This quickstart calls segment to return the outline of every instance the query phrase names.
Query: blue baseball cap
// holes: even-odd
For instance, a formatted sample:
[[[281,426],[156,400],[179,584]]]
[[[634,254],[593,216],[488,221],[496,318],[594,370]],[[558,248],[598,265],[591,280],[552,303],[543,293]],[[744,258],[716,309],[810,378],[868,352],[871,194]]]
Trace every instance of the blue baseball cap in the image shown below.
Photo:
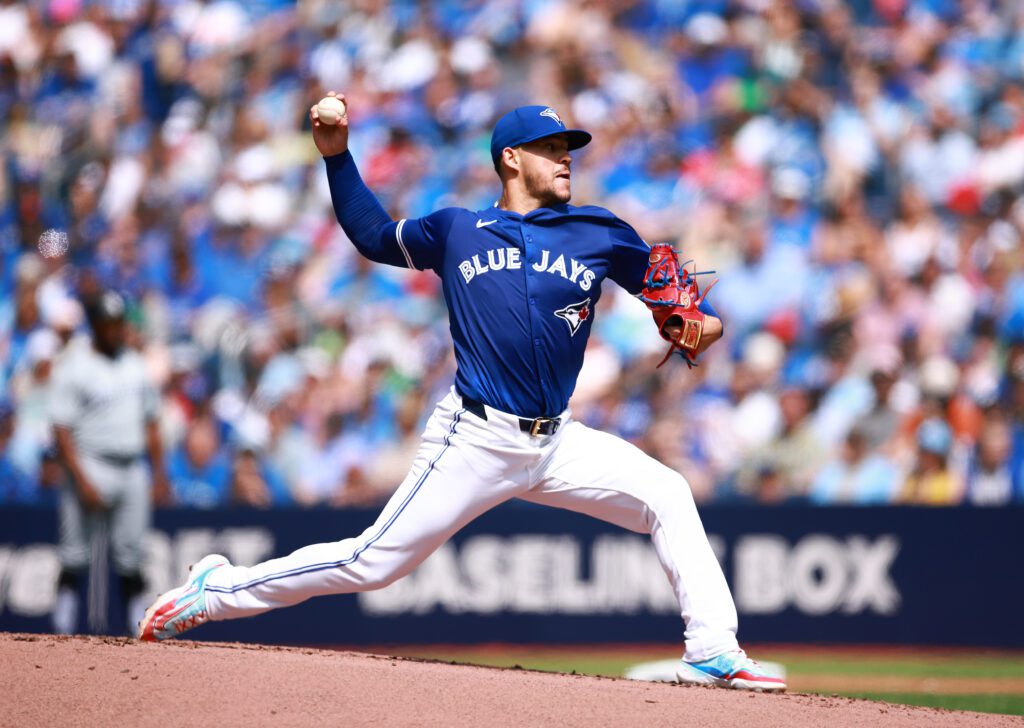
[[[513,148],[549,136],[566,133],[570,150],[580,149],[591,141],[592,135],[585,131],[577,129],[568,129],[557,113],[550,107],[540,105],[521,106],[505,114],[496,124],[493,131],[490,145],[492,160],[496,169],[504,147]]]

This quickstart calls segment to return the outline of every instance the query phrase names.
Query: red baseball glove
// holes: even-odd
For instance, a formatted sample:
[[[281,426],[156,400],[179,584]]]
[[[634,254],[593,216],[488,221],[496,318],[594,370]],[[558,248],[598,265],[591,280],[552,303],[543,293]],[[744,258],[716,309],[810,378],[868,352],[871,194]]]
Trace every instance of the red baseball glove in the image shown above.
[[[691,368],[696,365],[696,357],[702,337],[706,315],[697,308],[717,280],[713,281],[702,294],[698,287],[696,276],[711,272],[691,273],[680,266],[676,251],[668,244],[659,244],[652,247],[640,298],[651,310],[661,336],[672,345],[657,367],[661,366],[677,351]],[[674,334],[667,329],[679,327]]]

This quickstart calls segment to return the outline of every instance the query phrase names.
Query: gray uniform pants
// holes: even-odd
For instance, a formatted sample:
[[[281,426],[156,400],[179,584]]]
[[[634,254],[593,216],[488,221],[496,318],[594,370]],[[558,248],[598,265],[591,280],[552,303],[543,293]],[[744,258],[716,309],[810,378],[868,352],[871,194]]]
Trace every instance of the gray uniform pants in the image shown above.
[[[63,568],[70,571],[82,571],[89,566],[94,542],[98,534],[107,533],[115,571],[122,575],[138,574],[141,566],[144,536],[151,523],[150,477],[147,464],[141,458],[128,463],[115,463],[80,452],[80,466],[100,494],[106,506],[104,511],[87,511],[81,504],[72,485],[67,486],[61,494],[59,526],[59,558]]]

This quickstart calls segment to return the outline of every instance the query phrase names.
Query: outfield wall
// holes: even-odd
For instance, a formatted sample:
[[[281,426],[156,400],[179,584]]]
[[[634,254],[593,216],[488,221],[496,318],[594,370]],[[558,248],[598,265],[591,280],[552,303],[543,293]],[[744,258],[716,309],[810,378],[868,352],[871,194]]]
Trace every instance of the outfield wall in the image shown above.
[[[740,616],[740,640],[758,642],[907,644],[1024,647],[1020,615],[1024,597],[1024,508],[977,509],[754,507],[717,506],[702,509],[705,524],[734,591]],[[531,643],[666,642],[681,639],[681,624],[669,585],[646,538],[573,513],[510,503],[476,520],[411,575],[380,592],[316,599],[291,609],[247,620],[210,625],[196,634],[203,639],[292,644],[466,643],[492,641]],[[373,522],[376,512],[323,510],[159,511],[149,537],[146,575],[154,593],[177,583],[187,565],[205,553],[219,551],[238,563],[252,563],[312,543],[358,535]],[[56,514],[50,510],[0,508],[0,630],[47,631],[58,567],[53,542],[56,529]],[[111,631],[120,629],[115,599],[111,606]]]

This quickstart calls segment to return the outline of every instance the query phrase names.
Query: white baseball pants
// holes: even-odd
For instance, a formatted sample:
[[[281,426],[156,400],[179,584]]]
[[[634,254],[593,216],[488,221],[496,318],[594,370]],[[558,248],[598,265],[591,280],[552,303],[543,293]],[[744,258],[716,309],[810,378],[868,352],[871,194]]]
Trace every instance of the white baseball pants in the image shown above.
[[[487,421],[466,411],[455,389],[439,403],[429,422],[411,471],[384,508],[376,523],[355,538],[304,547],[287,556],[249,567],[232,566],[214,570],[206,585],[207,607],[212,620],[240,618],[299,603],[318,595],[350,593],[381,588],[408,574],[451,536],[476,517],[506,500],[516,498],[580,512],[640,533],[648,533],[678,598],[685,626],[686,660],[703,660],[736,648],[737,613],[725,578],[709,544],[685,478],[623,440],[568,419],[553,436],[532,436],[520,430],[518,418],[486,407]]]

